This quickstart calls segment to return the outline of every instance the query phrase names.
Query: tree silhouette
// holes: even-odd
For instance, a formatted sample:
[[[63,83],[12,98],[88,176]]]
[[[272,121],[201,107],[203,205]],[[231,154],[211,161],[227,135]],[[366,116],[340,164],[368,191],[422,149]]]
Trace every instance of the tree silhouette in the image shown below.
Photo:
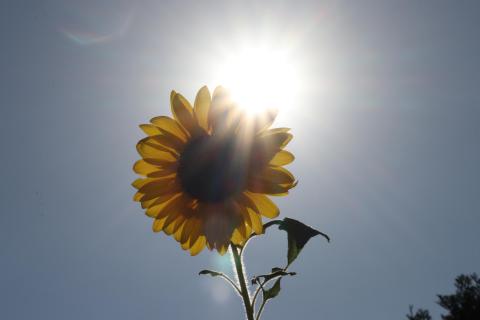
[[[438,299],[437,303],[449,313],[441,315],[442,320],[480,320],[480,280],[476,273],[469,275],[460,275],[455,280],[456,293],[449,295],[437,295]],[[419,309],[413,314],[413,306],[410,306],[410,313],[406,315],[408,320],[432,320],[428,310]]]
[[[418,309],[414,314],[413,311],[413,307],[414,306],[410,305],[410,310],[409,314],[406,315],[408,320],[432,320],[432,318],[430,315],[428,310],[422,309]]]
[[[451,295],[438,295],[439,300],[437,303],[443,308],[450,312],[446,315],[442,315],[442,320],[476,320],[480,319],[480,280],[475,273],[469,276],[467,275],[461,275],[457,277],[455,281],[456,293]]]

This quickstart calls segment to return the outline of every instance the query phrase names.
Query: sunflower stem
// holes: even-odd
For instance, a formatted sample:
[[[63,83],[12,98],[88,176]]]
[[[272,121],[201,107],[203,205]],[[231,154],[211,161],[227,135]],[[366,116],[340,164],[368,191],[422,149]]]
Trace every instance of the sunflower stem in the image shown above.
[[[235,266],[238,281],[240,286],[242,299],[244,304],[246,315],[248,320],[254,320],[254,310],[250,298],[250,293],[247,287],[246,278],[244,273],[244,269],[241,252],[239,248],[235,245],[231,243],[231,250]]]
[[[266,305],[266,300],[263,300],[259,310],[257,314],[257,316],[255,320],[260,320],[261,315],[264,309],[265,303]]]

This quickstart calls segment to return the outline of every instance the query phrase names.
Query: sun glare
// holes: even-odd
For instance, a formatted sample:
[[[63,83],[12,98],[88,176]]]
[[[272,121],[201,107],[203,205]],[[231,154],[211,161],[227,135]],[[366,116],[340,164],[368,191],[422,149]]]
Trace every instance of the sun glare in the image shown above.
[[[270,50],[262,48],[248,48],[226,58],[225,64],[221,64],[217,81],[231,91],[233,99],[243,108],[249,112],[254,113],[269,108],[273,108],[280,109],[291,105],[299,85],[297,71],[286,53],[278,50]]]

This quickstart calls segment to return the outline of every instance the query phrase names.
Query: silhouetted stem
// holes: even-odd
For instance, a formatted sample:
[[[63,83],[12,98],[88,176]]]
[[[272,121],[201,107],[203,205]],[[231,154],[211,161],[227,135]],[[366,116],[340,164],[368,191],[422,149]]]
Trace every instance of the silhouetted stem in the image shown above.
[[[256,302],[256,300],[260,291],[263,291],[263,284],[264,284],[268,281],[266,281],[263,283],[262,284],[259,280],[259,286],[255,292],[253,298],[252,302],[252,306],[255,306]]]
[[[229,277],[222,273],[221,272],[219,276],[225,279],[241,296],[241,291],[238,287]]]
[[[244,304],[247,317],[248,320],[254,320],[254,311],[250,299],[250,294],[248,290],[245,278],[241,253],[238,247],[231,243],[231,249],[238,281],[240,286],[241,294]]]
[[[260,320],[261,315],[267,300],[263,300],[261,305],[257,314],[256,320]]]

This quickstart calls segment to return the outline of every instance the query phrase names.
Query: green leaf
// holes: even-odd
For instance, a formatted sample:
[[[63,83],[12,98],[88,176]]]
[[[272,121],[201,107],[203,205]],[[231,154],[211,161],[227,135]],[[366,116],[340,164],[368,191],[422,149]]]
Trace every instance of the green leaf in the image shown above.
[[[220,276],[224,275],[220,272],[209,270],[206,269],[201,271],[200,270],[199,275],[209,275],[213,277]]]
[[[263,279],[263,283],[264,283],[278,277],[289,276],[295,276],[297,272],[287,272],[280,268],[272,268],[272,273],[255,276],[252,280],[252,284],[256,284],[259,283],[259,280]]]
[[[277,279],[272,287],[267,290],[264,290],[263,295],[264,302],[265,301],[274,298],[278,295],[281,289],[280,283],[281,279],[280,277],[279,279]]]
[[[325,238],[330,242],[329,236],[321,232],[306,225],[299,221],[289,218],[285,218],[279,225],[279,229],[287,232],[288,236],[288,255],[287,253],[288,265],[289,265],[296,259],[303,248],[308,241],[314,236],[321,235]]]

